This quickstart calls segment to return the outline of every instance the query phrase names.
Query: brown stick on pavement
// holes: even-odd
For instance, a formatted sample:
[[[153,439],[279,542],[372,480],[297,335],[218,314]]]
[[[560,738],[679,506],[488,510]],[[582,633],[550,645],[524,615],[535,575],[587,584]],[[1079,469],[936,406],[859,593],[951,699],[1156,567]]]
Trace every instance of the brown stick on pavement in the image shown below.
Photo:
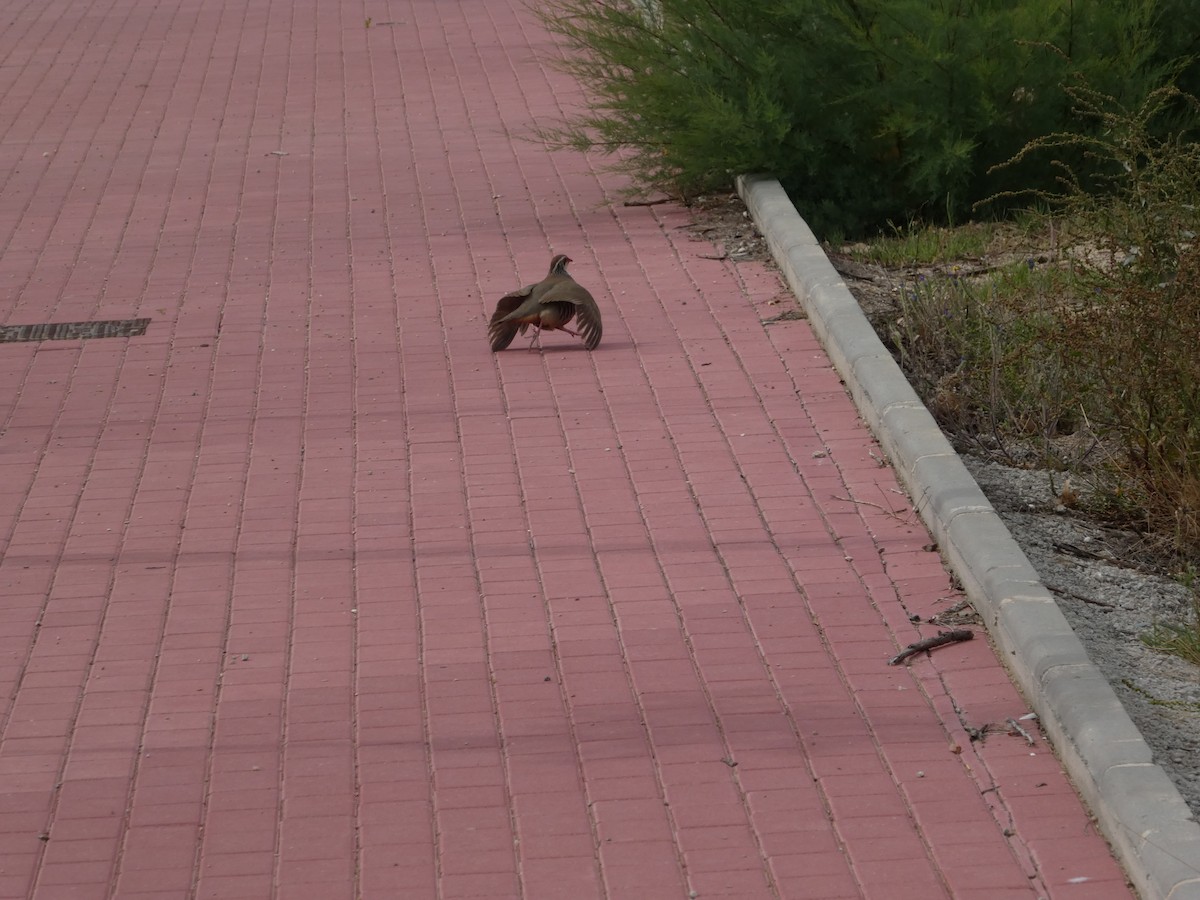
[[[888,661],[888,665],[897,665],[919,654],[947,644],[972,640],[975,634],[969,630],[963,629],[945,632],[941,632],[937,635],[920,640],[910,644]]]

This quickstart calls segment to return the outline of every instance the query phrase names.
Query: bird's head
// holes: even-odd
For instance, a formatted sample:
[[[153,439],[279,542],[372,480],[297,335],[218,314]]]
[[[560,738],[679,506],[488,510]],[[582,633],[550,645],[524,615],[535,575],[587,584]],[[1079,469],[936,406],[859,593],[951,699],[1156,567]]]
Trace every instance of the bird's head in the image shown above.
[[[574,261],[565,254],[558,254],[553,257],[550,266],[549,275],[563,275],[567,274],[566,268],[568,263]]]

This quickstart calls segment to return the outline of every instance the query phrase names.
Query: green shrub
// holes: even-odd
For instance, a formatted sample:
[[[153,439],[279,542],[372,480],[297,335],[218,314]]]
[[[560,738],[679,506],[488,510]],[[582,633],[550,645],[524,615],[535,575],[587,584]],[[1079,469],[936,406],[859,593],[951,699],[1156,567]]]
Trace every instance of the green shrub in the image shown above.
[[[1090,90],[1073,89],[1080,114],[1096,122],[1094,136],[1074,142],[1109,172],[1106,194],[1098,197],[1081,189],[1073,173],[1062,179],[1068,191],[1058,199],[1061,210],[1082,237],[1073,251],[1080,277],[1060,329],[1062,355],[1080,383],[1088,388],[1090,415],[1107,424],[1123,445],[1122,463],[1138,500],[1142,501],[1154,525],[1174,532],[1179,543],[1200,549],[1200,143],[1181,132],[1160,137],[1159,120],[1177,121],[1183,109],[1200,116],[1200,99],[1166,87],[1155,92],[1136,110],[1125,109],[1115,99]]]
[[[946,428],[965,437],[992,436],[996,445],[1035,441],[1053,458],[1057,438],[1087,423],[1086,447],[1103,449],[1105,464],[1092,470],[1102,490],[1095,497],[1106,516],[1151,528],[1187,555],[1200,550],[1200,143],[1189,137],[1185,109],[1200,117],[1200,101],[1173,88],[1158,89],[1132,110],[1098,91],[1073,86],[1069,92],[1077,115],[1090,125],[1083,134],[1057,133],[1034,140],[1016,160],[1017,164],[1048,149],[1068,149],[1087,163],[1102,192],[1086,191],[1076,170],[1059,165],[1059,191],[1037,193],[1037,199],[1051,210],[1043,220],[1044,231],[1056,235],[1049,265],[1012,265],[983,280],[932,279],[910,287],[892,342],[911,378]],[[1163,122],[1185,124],[1173,132]]]
[[[658,189],[683,198],[729,185],[739,173],[762,171],[777,176],[818,233],[855,233],[916,217],[942,221],[963,216],[975,201],[1001,191],[1049,186],[1046,163],[1029,159],[1003,170],[989,171],[1032,139],[1068,127],[1070,106],[1059,85],[1079,73],[1098,89],[1135,103],[1172,73],[1190,77],[1196,72],[1172,61],[1188,45],[1158,19],[1158,10],[1170,8],[1196,22],[1199,0],[1141,0],[1121,5],[1092,0],[956,0],[545,0],[540,12],[548,27],[565,39],[564,66],[583,81],[592,99],[589,111],[542,135],[555,143],[615,152],[638,190]]]

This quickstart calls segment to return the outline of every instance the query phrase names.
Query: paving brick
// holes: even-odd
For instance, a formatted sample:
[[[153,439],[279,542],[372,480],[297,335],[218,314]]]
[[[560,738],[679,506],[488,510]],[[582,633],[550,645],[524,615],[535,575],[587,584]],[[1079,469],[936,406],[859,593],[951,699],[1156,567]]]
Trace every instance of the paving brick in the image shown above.
[[[522,882],[526,896],[560,896],[584,899],[604,896],[598,874],[596,862],[589,852],[587,856],[538,859],[526,859],[522,867]]]
[[[602,843],[600,849],[601,871],[611,892],[629,896],[631,891],[641,891],[653,895],[673,894],[680,890],[683,877],[679,861],[673,857],[673,847],[670,841],[639,841]]]

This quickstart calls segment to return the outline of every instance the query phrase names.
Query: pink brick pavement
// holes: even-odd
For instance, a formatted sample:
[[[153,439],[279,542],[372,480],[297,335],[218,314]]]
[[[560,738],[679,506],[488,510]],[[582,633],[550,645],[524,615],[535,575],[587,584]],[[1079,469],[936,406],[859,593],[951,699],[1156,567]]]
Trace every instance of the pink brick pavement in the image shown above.
[[[679,207],[624,208],[600,162],[523,139],[581,103],[579,89],[550,65],[554,45],[518,0],[178,0],[3,0],[0,4],[0,323],[151,317],[145,337],[0,344],[0,898],[686,898],[1128,898],[1123,877],[1048,749],[1000,733],[971,745],[963,724],[997,723],[1027,710],[982,638],[897,669],[884,660],[932,628],[909,621],[945,609],[955,592],[804,321],[763,326],[783,288],[766,266],[707,259]],[[484,321],[501,292],[541,277],[552,252],[567,252],[604,309],[605,341],[590,355],[567,335],[547,335],[545,353],[488,352]]]

